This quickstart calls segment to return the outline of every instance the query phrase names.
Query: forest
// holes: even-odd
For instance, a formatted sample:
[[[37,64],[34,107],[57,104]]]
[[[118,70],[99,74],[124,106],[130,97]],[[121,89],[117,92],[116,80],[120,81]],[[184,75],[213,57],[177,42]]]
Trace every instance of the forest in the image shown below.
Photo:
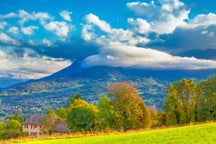
[[[163,106],[163,110],[159,111],[154,107],[148,107],[143,99],[139,95],[139,91],[127,82],[115,82],[108,90],[108,92],[100,95],[98,103],[94,104],[85,101],[79,93],[72,95],[65,106],[54,110],[51,109],[47,111],[43,124],[43,133],[48,135],[52,134],[53,124],[56,119],[64,120],[71,132],[88,132],[101,131],[105,132],[114,131],[123,131],[142,129],[173,125],[177,126],[187,124],[210,121],[215,121],[216,117],[216,76],[214,77],[196,82],[192,79],[183,79],[170,84],[166,90],[166,97]],[[28,136],[22,132],[21,126],[21,122],[25,121],[26,117],[16,114],[10,117],[8,121],[4,122],[0,122],[0,138],[3,139],[13,138],[23,136]]]

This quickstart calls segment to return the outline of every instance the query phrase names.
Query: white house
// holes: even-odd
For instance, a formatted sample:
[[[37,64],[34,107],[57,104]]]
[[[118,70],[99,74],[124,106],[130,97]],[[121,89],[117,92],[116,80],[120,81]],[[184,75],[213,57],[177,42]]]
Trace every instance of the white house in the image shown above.
[[[35,115],[33,116],[25,121],[25,122],[22,123],[22,127],[24,132],[28,132],[29,136],[38,136],[42,135],[42,127],[44,118],[46,118],[46,116],[44,115]],[[69,133],[70,131],[68,127],[67,126],[66,122],[62,121],[63,120],[56,119],[54,123],[53,129],[53,133],[58,134]]]
[[[43,119],[46,117],[43,115],[35,115],[33,116],[25,121],[25,122],[22,123],[22,127],[24,132],[28,132],[29,136],[38,136],[42,135],[42,132],[41,127],[42,129]]]

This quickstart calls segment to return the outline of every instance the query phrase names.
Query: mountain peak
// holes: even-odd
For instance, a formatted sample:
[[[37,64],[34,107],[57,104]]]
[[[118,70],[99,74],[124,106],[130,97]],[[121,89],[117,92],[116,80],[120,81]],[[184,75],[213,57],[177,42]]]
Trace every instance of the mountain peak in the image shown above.
[[[83,60],[88,56],[82,56],[80,57],[74,61],[71,65],[53,74],[49,76],[42,78],[39,80],[43,79],[42,80],[54,78],[59,77],[63,77],[68,76],[82,72],[85,68],[82,66]]]

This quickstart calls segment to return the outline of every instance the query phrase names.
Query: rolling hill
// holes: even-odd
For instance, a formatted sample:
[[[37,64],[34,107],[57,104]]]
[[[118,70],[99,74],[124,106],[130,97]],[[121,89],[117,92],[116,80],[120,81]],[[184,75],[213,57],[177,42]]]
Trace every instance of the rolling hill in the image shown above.
[[[77,93],[81,93],[84,99],[92,103],[96,104],[100,94],[107,92],[109,87],[115,82],[126,81],[134,86],[140,92],[140,96],[144,99],[147,105],[155,107],[160,110],[162,106],[165,96],[165,90],[169,83],[184,78],[192,78],[197,81],[201,79],[205,79],[212,76],[216,73],[216,69],[202,70],[162,70],[130,68],[111,67],[103,66],[98,66],[87,68],[82,68],[82,62],[83,58],[81,58],[76,61],[70,66],[54,74],[47,77],[41,79],[28,81],[24,83],[16,85],[0,91],[0,116],[5,117],[12,113],[18,112],[23,113],[27,115],[31,115],[35,113],[44,113],[48,109],[54,109],[57,107],[63,107],[67,104],[69,97],[73,94]]]
[[[215,144],[216,134],[215,136],[216,128],[216,123],[209,123],[207,124],[197,125],[172,128],[163,129],[148,131],[136,131],[124,133],[97,135],[89,136],[91,135],[85,136],[86,135],[82,136],[73,135],[66,137],[56,137],[43,140],[32,140],[32,139],[22,142],[15,142],[13,143],[26,144],[48,144],[46,143],[53,144],[65,143],[82,144],[99,144],[104,143],[111,144],[115,143],[116,144],[138,144],[142,143],[151,144]]]

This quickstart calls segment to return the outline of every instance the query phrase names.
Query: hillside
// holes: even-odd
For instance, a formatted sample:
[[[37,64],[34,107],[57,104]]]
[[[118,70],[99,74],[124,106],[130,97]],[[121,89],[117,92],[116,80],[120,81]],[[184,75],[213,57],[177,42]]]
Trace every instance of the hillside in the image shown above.
[[[117,134],[101,135],[95,136],[81,137],[67,138],[63,138],[44,140],[36,140],[32,141],[22,142],[19,144],[43,144],[47,143],[52,144],[66,143],[81,144],[87,144],[108,143],[113,144],[111,143],[120,144],[126,144],[124,143],[132,144],[130,143],[137,144],[143,143],[152,144],[187,144],[185,143],[192,144],[215,144],[216,134],[215,136],[216,130],[216,123],[208,123],[210,124],[205,124],[199,125],[189,126],[173,128],[149,131],[144,131],[132,132]]]
[[[196,80],[205,79],[216,74],[216,69],[208,70],[158,70],[127,68],[119,68],[100,66],[92,67],[83,69],[80,64],[79,60],[69,67],[62,70],[48,77],[37,80],[27,82],[7,89],[0,92],[0,116],[6,117],[9,114],[17,112],[21,112],[28,115],[32,115],[32,113],[42,113],[49,109],[54,109],[57,107],[63,107],[67,102],[70,96],[78,92],[82,94],[84,99],[92,103],[97,103],[98,98],[101,93],[107,92],[109,87],[115,82],[126,81],[138,89],[142,98],[144,99],[147,105],[156,107],[161,110],[162,105],[165,95],[165,90],[169,83],[183,78],[193,78]],[[78,71],[75,71],[77,67]]]

